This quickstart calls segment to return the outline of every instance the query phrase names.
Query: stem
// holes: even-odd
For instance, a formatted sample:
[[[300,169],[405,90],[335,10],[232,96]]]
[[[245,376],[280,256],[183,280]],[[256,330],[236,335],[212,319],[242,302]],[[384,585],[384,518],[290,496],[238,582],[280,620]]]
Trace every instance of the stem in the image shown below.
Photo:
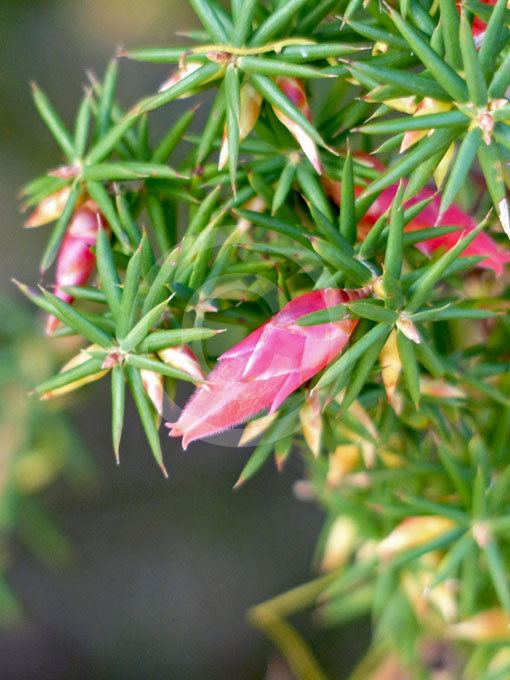
[[[250,609],[247,614],[247,618],[252,625],[262,631],[281,651],[292,670],[300,680],[327,680],[327,676],[320,667],[313,654],[302,638],[291,624],[284,620],[288,616],[311,606],[322,592],[337,579],[340,572],[336,571],[313,580],[256,606]]]

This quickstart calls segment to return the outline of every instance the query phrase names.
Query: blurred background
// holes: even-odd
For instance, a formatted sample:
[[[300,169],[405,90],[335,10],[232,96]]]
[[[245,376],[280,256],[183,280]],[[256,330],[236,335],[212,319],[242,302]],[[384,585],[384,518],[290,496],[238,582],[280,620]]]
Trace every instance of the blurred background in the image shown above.
[[[185,455],[174,441],[165,445],[170,481],[164,481],[146,446],[136,417],[127,418],[120,468],[115,467],[110,442],[108,385],[100,383],[74,397],[67,415],[27,405],[29,386],[53,369],[61,349],[49,347],[42,335],[42,320],[17,293],[10,281],[12,276],[31,284],[38,282],[38,260],[48,233],[46,229],[23,231],[16,196],[22,184],[59,162],[59,153],[32,106],[29,82],[34,79],[46,92],[67,123],[72,119],[89,68],[100,74],[118,47],[170,45],[175,30],[193,27],[194,18],[184,0],[17,0],[0,2],[0,198],[2,229],[0,264],[1,361],[0,494],[5,493],[1,527],[6,535],[15,512],[25,520],[10,539],[2,542],[0,561],[4,606],[12,609],[11,623],[0,628],[0,679],[119,678],[246,679],[291,678],[267,641],[244,621],[246,609],[308,579],[322,517],[317,507],[297,501],[291,490],[301,471],[298,459],[292,459],[281,477],[269,466],[239,493],[231,490],[250,452],[196,444]],[[356,653],[351,631],[346,645],[346,631],[323,631],[305,618],[302,624],[332,677],[342,678]],[[169,72],[166,67],[124,62],[121,70],[120,97],[126,107],[144,94],[152,93]],[[40,484],[40,476],[52,477],[32,463],[45,446],[56,471],[67,453],[73,473],[57,483]],[[21,441],[25,435],[22,414],[29,410],[31,414],[30,455],[14,468],[8,460],[16,424]],[[188,104],[179,102],[154,114],[153,125],[161,129]],[[8,495],[4,480],[13,468],[22,486]]]

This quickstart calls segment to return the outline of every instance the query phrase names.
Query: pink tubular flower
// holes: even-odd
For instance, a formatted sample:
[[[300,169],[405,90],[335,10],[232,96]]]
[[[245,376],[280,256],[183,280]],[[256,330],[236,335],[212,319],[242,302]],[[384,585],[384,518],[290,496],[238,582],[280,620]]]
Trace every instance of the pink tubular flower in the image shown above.
[[[96,260],[91,248],[96,244],[97,232],[100,227],[106,227],[106,223],[96,204],[89,200],[76,210],[72,218],[63,241],[58,255],[56,267],[56,281],[54,291],[55,295],[69,304],[74,299],[63,289],[67,286],[77,286],[86,284],[94,269]],[[46,328],[47,335],[53,333],[59,325],[59,320],[49,315]]]
[[[459,230],[446,235],[438,236],[416,244],[417,248],[428,257],[432,256],[436,250],[442,249],[449,250],[456,244],[463,232],[469,232],[477,226],[473,218],[455,204],[451,205],[441,216],[439,212],[441,198],[430,189],[424,188],[414,197],[408,201],[407,208],[427,198],[433,199],[406,227],[406,232],[436,226],[458,226]],[[501,247],[487,233],[482,232],[470,243],[462,253],[463,257],[472,256],[482,256],[486,257],[477,265],[482,268],[491,269],[499,276],[502,272],[505,264],[510,262],[510,254]],[[396,184],[385,189],[373,204],[363,219],[362,226],[371,226],[389,208],[398,188]]]
[[[288,396],[325,367],[340,353],[347,343],[357,323],[354,319],[348,318],[340,321],[308,327],[300,327],[294,322],[304,315],[366,296],[366,290],[345,291],[330,288],[307,293],[291,301],[267,322],[219,357],[217,365],[209,376],[207,385],[197,389],[183,410],[177,422],[168,424],[170,436],[183,437],[183,448],[196,439],[210,436],[235,426],[267,408],[273,414]]]
[[[456,244],[463,232],[470,231],[476,227],[476,221],[456,204],[452,204],[441,216],[439,212],[441,197],[430,189],[424,188],[414,197],[407,202],[405,206],[409,207],[428,198],[432,198],[431,203],[426,207],[406,226],[405,232],[437,226],[458,226],[459,230],[450,234],[428,239],[415,245],[419,250],[430,258],[438,248],[448,250]],[[486,257],[477,266],[481,268],[490,269],[500,276],[504,267],[510,260],[510,254],[486,233],[482,231],[463,251],[462,256],[482,256]],[[390,206],[398,189],[397,182],[384,190],[374,202],[358,226],[358,237],[362,238]],[[324,176],[322,180],[325,190],[332,201],[339,205],[341,192],[340,183]],[[355,155],[360,160],[382,173],[386,168],[380,161],[372,156],[363,153]],[[356,187],[356,194],[362,193],[363,187]]]

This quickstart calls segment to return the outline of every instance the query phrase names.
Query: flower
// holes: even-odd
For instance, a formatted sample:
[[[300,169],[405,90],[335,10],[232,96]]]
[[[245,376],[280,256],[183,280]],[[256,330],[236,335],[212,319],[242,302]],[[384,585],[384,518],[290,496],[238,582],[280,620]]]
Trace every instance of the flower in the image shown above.
[[[457,205],[453,203],[443,214],[439,214],[441,197],[429,188],[425,188],[407,202],[407,208],[425,199],[433,199],[405,228],[405,232],[437,226],[458,226],[459,230],[446,235],[430,238],[415,245],[421,252],[430,257],[439,249],[449,250],[455,245],[464,232],[472,231],[476,226],[475,220]],[[510,254],[502,248],[486,232],[482,232],[462,251],[462,256],[482,256],[486,257],[477,265],[482,268],[492,269],[499,276],[502,272],[505,264],[510,262]],[[361,224],[362,228],[373,225],[382,214],[389,208],[398,189],[398,185],[394,184],[384,190],[372,205],[363,219]]]
[[[194,440],[221,432],[243,422],[267,408],[273,414],[288,396],[331,362],[345,347],[357,323],[354,319],[346,318],[336,322],[306,327],[297,325],[295,321],[303,315],[364,297],[366,290],[349,291],[333,289],[323,289],[307,293],[291,301],[267,322],[219,357],[217,365],[210,375],[206,386],[198,387],[176,422],[168,424],[171,436],[177,437],[182,436],[184,449]]]
[[[76,286],[83,285],[87,282],[95,267],[96,258],[91,249],[96,244],[97,232],[100,227],[106,228],[106,223],[98,207],[93,201],[89,200],[76,210],[72,218],[63,241],[58,255],[56,267],[56,279],[54,292],[56,296],[68,303],[72,303],[73,297],[63,289],[68,286]],[[50,315],[47,322],[46,331],[48,335],[54,332],[60,323],[55,317]]]
[[[446,235],[431,238],[416,244],[417,248],[430,258],[440,248],[450,250],[464,233],[473,230],[476,226],[476,221],[456,204],[452,204],[444,213],[440,214],[441,197],[429,188],[424,188],[406,203],[407,208],[426,199],[432,200],[405,228],[405,232],[437,226],[458,226],[459,230]],[[500,276],[506,263],[510,262],[510,253],[498,245],[496,241],[483,231],[463,251],[462,256],[484,256],[485,259],[478,263],[478,267],[493,270],[496,275]],[[383,190],[358,225],[358,237],[362,239],[379,218],[389,209],[398,189],[398,182]],[[339,182],[323,177],[323,184],[327,193],[333,202],[340,205],[341,188]],[[355,154],[360,161],[381,172],[385,171],[385,166],[377,159],[367,154]],[[356,194],[362,193],[363,187],[356,187]]]

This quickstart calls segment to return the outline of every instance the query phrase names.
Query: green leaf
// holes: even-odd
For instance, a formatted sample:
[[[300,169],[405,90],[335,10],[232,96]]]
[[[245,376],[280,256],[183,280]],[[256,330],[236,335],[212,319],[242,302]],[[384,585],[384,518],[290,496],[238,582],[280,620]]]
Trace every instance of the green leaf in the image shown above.
[[[286,200],[293,183],[296,171],[296,165],[290,161],[284,168],[280,176],[276,185],[272,201],[271,214],[274,215],[284,203]]]
[[[249,479],[255,475],[268,459],[270,457],[274,447],[273,443],[269,444],[260,444],[251,455],[244,467],[233,489],[236,489],[246,483]]]
[[[336,226],[334,226],[333,222],[327,219],[325,215],[313,205],[309,204],[309,209],[318,231],[331,245],[336,247],[347,255],[355,256],[355,250],[349,241],[347,241]]]
[[[374,344],[385,341],[391,332],[392,325],[382,323],[375,326],[345,352],[325,371],[313,390],[318,390],[332,383],[343,371],[347,370],[350,366],[364,355]]]
[[[375,43],[383,43],[398,50],[405,52],[408,52],[408,44],[403,38],[379,26],[366,22],[356,21],[348,18],[344,18],[345,24],[360,35]]]
[[[391,276],[398,280],[401,274],[403,258],[403,213],[402,202],[405,184],[401,183],[393,200],[390,215],[389,230],[384,263],[385,269]]]
[[[46,301],[50,303],[52,309],[51,313],[73,329],[78,333],[92,342],[101,346],[107,349],[111,346],[113,339],[110,335],[99,329],[84,316],[73,307],[51,293],[41,288],[41,291]]]
[[[259,74],[271,77],[279,77],[277,76],[300,78],[330,78],[331,76],[314,67],[287,62],[280,59],[246,56],[242,56],[237,61],[238,67],[243,71],[249,74]]]
[[[130,352],[146,338],[154,325],[159,319],[168,305],[168,299],[167,299],[148,311],[137,323],[121,341],[120,344],[121,350],[125,352]]]
[[[34,83],[32,83],[32,91],[34,102],[39,113],[58,144],[69,160],[75,159],[75,149],[70,135],[68,131],[47,97],[41,89]]]
[[[225,99],[221,85],[212,105],[197,148],[196,159],[196,165],[200,166],[211,152],[224,120],[225,114]]]
[[[410,317],[413,322],[436,321],[458,319],[474,319],[497,318],[497,313],[482,309],[475,309],[463,308],[453,305],[442,305],[442,306],[415,313]]]
[[[387,213],[383,213],[374,224],[365,238],[360,244],[358,254],[360,258],[365,259],[371,257],[375,251],[377,244],[382,233],[385,228],[387,221]]]
[[[322,146],[326,146],[320,135],[312,124],[306,117],[281,91],[278,87],[271,79],[259,74],[253,74],[250,79],[252,84],[267,101],[285,114],[294,122],[298,125],[311,137],[313,141]]]
[[[91,113],[91,93],[86,93],[82,100],[76,120],[76,124],[74,134],[74,146],[77,159],[82,157],[85,151],[89,136],[90,131]]]
[[[465,11],[462,11],[460,25],[460,44],[462,55],[464,69],[464,73],[466,80],[470,99],[476,106],[484,106],[487,101],[487,90],[485,78],[473,39],[471,26],[467,18]]]
[[[226,100],[226,117],[227,129],[228,151],[228,161],[230,178],[232,190],[235,196],[236,190],[236,178],[239,148],[240,94],[240,87],[238,71],[236,67],[229,65],[226,70],[224,80],[224,89]]]
[[[455,126],[468,125],[470,119],[465,114],[460,111],[446,111],[448,112],[403,117],[366,124],[360,127],[357,131],[367,134],[391,134],[414,130],[424,130]]]
[[[421,306],[427,298],[431,291],[441,278],[447,269],[460,255],[465,249],[476,237],[483,230],[485,223],[483,222],[462,238],[448,251],[429,267],[412,288],[412,294],[408,302],[406,310],[408,314],[411,314]]]
[[[354,244],[357,236],[357,226],[355,210],[355,192],[353,168],[352,158],[350,149],[348,149],[342,172],[339,228],[341,235],[349,242]]]
[[[219,77],[223,69],[220,65],[210,62],[185,76],[169,88],[155,95],[145,98],[136,105],[128,115],[134,117],[146,112],[156,109],[172,101],[181,96],[186,94],[209,81]]]
[[[111,119],[114,97],[117,84],[118,74],[118,60],[114,59],[110,61],[105,74],[99,103],[98,114],[98,136],[103,137],[109,128]]]
[[[499,98],[503,97],[507,89],[510,85],[510,53],[509,51],[494,74],[489,89],[489,96],[492,98]]]
[[[139,371],[134,369],[132,366],[127,366],[126,371],[128,380],[133,398],[143,426],[148,441],[155,459],[166,478],[168,474],[164,465],[158,430],[155,424],[154,419],[153,410],[144,389]]]
[[[177,120],[163,137],[154,151],[151,158],[152,163],[159,164],[165,163],[172,152],[177,146],[182,139],[194,118],[196,111],[196,107],[184,113],[178,120]]]
[[[322,186],[318,179],[316,174],[308,160],[303,159],[296,167],[296,178],[306,198],[313,207],[319,211],[332,223],[334,219],[330,203],[325,194]]]
[[[83,167],[82,176],[83,180],[90,180],[99,182],[106,181],[139,180],[143,178],[160,179],[174,179],[182,177],[175,171],[166,165],[149,163],[129,162],[125,162],[119,163],[98,163],[94,165],[87,165]]]
[[[345,306],[357,316],[368,319],[373,321],[393,324],[397,321],[398,315],[394,311],[369,301],[360,300],[348,303]]]
[[[167,377],[169,377],[193,383],[200,383],[204,382],[187,373],[171,367],[164,363],[156,359],[135,354],[128,354],[126,357],[126,362],[135,368],[141,370],[146,370],[155,372]]]
[[[141,243],[130,259],[126,272],[119,307],[118,313],[117,332],[120,337],[124,337],[130,329],[137,296],[139,293],[140,279],[142,267],[142,245]]]
[[[293,45],[284,47],[280,54],[285,61],[297,63],[342,57],[356,51],[358,48],[349,43],[341,43],[337,42],[313,44],[305,44],[305,41],[303,45]]]
[[[120,220],[121,226],[127,235],[128,235],[131,242],[135,246],[139,244],[141,240],[141,234],[137,224],[132,214],[125,194],[121,191],[116,190],[116,208]]]
[[[501,223],[506,234],[510,239],[510,211],[508,201],[506,197],[506,187],[503,178],[505,171],[498,153],[496,144],[493,140],[490,145],[485,144],[481,144],[478,149],[478,159],[487,184],[489,192]]]
[[[493,73],[496,58],[498,55],[500,46],[499,39],[502,31],[505,30],[505,16],[507,5],[506,0],[497,0],[484,33],[482,43],[479,52],[479,61],[483,72],[486,77]]]
[[[461,144],[456,157],[453,163],[441,196],[441,201],[439,213],[443,214],[450,206],[463,185],[474,160],[481,142],[482,135],[480,127],[475,127],[468,131]]]
[[[46,271],[53,263],[66,232],[67,228],[75,210],[81,190],[78,184],[73,185],[73,186],[63,211],[61,215],[53,229],[42,258],[40,268],[42,273]]]
[[[455,3],[450,0],[439,0],[439,4],[441,16],[441,27],[443,32],[444,44],[446,54],[446,58],[451,67],[458,72],[462,67],[462,58],[459,41],[459,30],[460,26],[459,13]]]
[[[121,56],[137,61],[153,63],[177,63],[181,59],[183,54],[189,51],[194,46],[181,46],[177,47],[151,48],[143,48],[125,51],[121,52]]]
[[[420,391],[419,372],[417,360],[415,352],[415,344],[399,330],[397,333],[397,342],[398,352],[401,360],[404,379],[405,383],[416,409],[419,410],[420,396]]]
[[[235,13],[234,20],[234,28],[231,37],[231,43],[236,46],[244,45],[251,31],[253,22],[258,5],[258,0],[240,0],[240,6],[239,11]]]
[[[356,285],[365,285],[373,276],[371,271],[355,258],[346,254],[341,250],[332,246],[325,241],[316,237],[312,237],[310,241],[314,250],[323,260],[341,271],[346,273],[352,279]]]
[[[115,208],[107,191],[99,182],[89,181],[87,184],[87,189],[91,198],[96,202],[113,232],[123,247],[129,247],[129,241],[123,229]]]
[[[275,218],[263,213],[259,213],[254,211],[241,209],[236,209],[236,214],[253,224],[269,231],[278,233],[296,241],[306,247],[310,249],[310,239],[304,234],[302,230],[279,219]]]
[[[349,63],[349,68],[355,76],[358,74],[364,74],[375,79],[382,84],[387,84],[396,86],[401,89],[404,93],[427,96],[444,101],[451,101],[451,97],[436,80],[428,76],[418,73],[411,72],[407,70],[380,66],[375,66],[365,62],[358,62],[354,63]],[[384,100],[392,97],[384,96]]]
[[[111,247],[110,241],[105,229],[98,229],[96,247],[96,262],[103,290],[106,296],[107,302],[110,309],[115,320],[119,320],[120,300],[121,296],[119,276],[115,264]]]
[[[363,388],[366,384],[372,370],[386,341],[386,337],[382,336],[365,351],[357,363],[348,382],[341,404],[342,410],[345,413],[357,398]]]
[[[98,373],[102,370],[103,359],[91,358],[76,366],[67,370],[63,371],[39,384],[34,391],[41,396],[48,392],[58,389]]]
[[[309,0],[287,0],[275,10],[277,11],[272,12],[258,28],[253,35],[250,41],[250,45],[255,46],[259,46],[270,41],[275,37],[289,30],[289,24],[293,18],[298,12]]]
[[[365,189],[363,193],[357,200],[357,216],[360,217],[371,203],[373,197],[381,191],[404,177],[417,166],[422,163],[435,154],[441,151],[445,151],[456,138],[458,134],[457,130],[445,129],[438,129],[430,136],[425,138],[415,145],[398,161],[393,164]]]
[[[189,0],[200,21],[213,40],[220,43],[225,43],[229,40],[224,26],[214,8],[207,0]]]
[[[177,329],[156,331],[148,334],[146,338],[137,347],[137,351],[144,353],[151,353],[174,346],[178,346],[197,341],[204,341],[213,337],[224,331],[222,330],[197,327],[195,328]]]
[[[173,246],[173,239],[168,227],[164,209],[162,204],[158,197],[152,193],[146,196],[146,205],[147,209],[159,249],[162,254],[167,253]]]
[[[448,93],[455,101],[463,102],[467,101],[467,94],[466,85],[454,69],[443,61],[443,60],[427,43],[421,36],[419,32],[403,19],[397,12],[390,8],[387,9],[395,25],[412,50],[427,68],[435,79]]]
[[[492,537],[483,547],[483,551],[487,560],[487,564],[492,581],[501,605],[507,613],[510,613],[510,585],[508,581],[507,570],[503,556],[497,542]]]
[[[112,409],[112,436],[114,452],[117,463],[119,463],[119,450],[124,421],[125,403],[125,379],[123,367],[120,365],[115,365],[111,372],[111,387]]]
[[[296,325],[306,327],[335,322],[349,317],[349,309],[343,304],[329,307],[325,309],[306,314],[296,320]]]
[[[93,165],[100,162],[106,158],[136,122],[139,116],[135,115],[128,114],[117,123],[103,136],[99,140],[92,148],[85,158],[86,165]]]

